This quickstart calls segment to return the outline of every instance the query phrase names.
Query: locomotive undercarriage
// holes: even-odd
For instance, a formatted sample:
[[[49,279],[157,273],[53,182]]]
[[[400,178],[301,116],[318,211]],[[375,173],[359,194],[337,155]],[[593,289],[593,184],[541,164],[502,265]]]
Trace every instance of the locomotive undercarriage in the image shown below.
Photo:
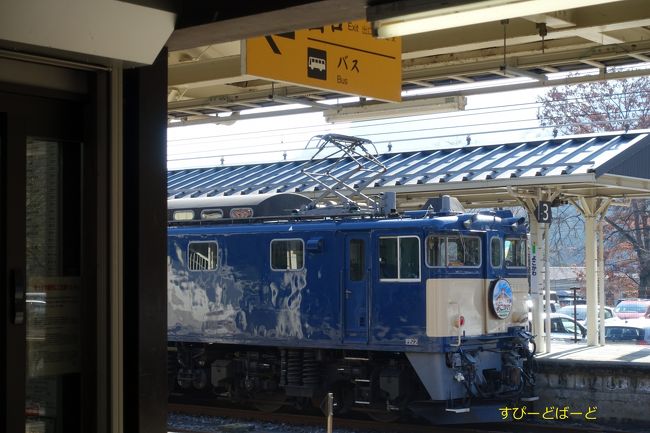
[[[425,414],[430,412],[429,406],[436,403],[444,412],[458,413],[457,408],[474,407],[477,401],[502,400],[516,400],[532,382],[529,375],[522,368],[521,356],[527,356],[520,345],[495,351],[502,369],[489,368],[481,369],[477,360],[483,349],[459,350],[442,355],[445,365],[441,367],[452,385],[461,387],[460,393],[423,380],[416,364],[411,364],[411,358],[400,352],[377,352],[324,349],[309,349],[216,345],[178,343],[170,349],[170,385],[184,393],[195,392],[212,395],[221,400],[250,405],[265,411],[273,411],[285,406],[301,408],[320,407],[328,392],[334,393],[335,413],[342,414],[349,411],[366,412],[371,418],[382,421],[393,421],[408,413],[431,418]],[[439,393],[444,392],[445,396],[439,399],[431,392],[430,386],[436,386]],[[442,382],[440,377],[436,375],[435,380]]]
[[[372,418],[389,421],[398,418],[404,412],[409,401],[425,398],[426,394],[404,354],[316,349],[281,349],[275,348],[187,344],[179,343],[170,350],[170,385],[183,392],[209,392],[220,399],[236,403],[250,404],[262,410],[275,410],[286,405],[300,408],[319,407],[329,391],[334,394],[334,409],[337,414],[352,410],[368,412]],[[176,368],[171,367],[175,358]]]

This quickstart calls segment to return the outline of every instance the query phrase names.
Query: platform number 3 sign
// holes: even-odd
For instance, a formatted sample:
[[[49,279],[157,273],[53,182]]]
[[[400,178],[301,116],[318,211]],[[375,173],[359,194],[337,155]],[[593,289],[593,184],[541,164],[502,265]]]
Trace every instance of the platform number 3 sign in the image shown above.
[[[537,209],[536,216],[538,223],[546,223],[550,224],[552,220],[552,213],[551,202],[544,201],[540,201]]]

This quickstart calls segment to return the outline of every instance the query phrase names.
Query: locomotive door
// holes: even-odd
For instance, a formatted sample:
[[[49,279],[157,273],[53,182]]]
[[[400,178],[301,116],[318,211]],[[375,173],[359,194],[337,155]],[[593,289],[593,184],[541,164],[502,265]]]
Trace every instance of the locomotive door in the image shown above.
[[[370,236],[365,232],[345,235],[345,248],[343,272],[343,276],[344,340],[351,342],[368,342],[368,298],[370,279]]]
[[[6,346],[0,366],[6,389],[0,392],[0,430],[11,433],[26,432],[82,432],[80,415],[83,411],[81,347],[82,333],[82,233],[83,221],[82,200],[82,166],[83,106],[77,101],[39,98],[0,92],[0,184],[0,235],[3,260],[0,270],[3,281],[3,296],[0,300],[4,313],[0,313],[0,327]]]

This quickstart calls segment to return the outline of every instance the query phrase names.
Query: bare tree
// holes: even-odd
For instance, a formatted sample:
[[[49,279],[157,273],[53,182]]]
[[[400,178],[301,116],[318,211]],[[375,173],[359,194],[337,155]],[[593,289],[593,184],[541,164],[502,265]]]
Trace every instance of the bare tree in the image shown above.
[[[555,133],[572,134],[650,128],[650,77],[640,77],[627,79],[585,83],[571,86],[560,86],[549,90],[537,100],[541,105],[537,116],[542,126],[553,128]],[[629,283],[633,282],[636,286],[640,297],[650,298],[650,199],[632,200],[630,207],[613,207],[604,219],[609,224],[606,228],[606,272],[609,277],[610,287],[615,281],[622,286],[616,289],[622,293],[630,295]],[[565,222],[560,217],[558,221],[561,230],[555,232],[556,239],[554,249],[559,252],[568,250],[565,240],[569,238],[562,234],[562,224],[571,231],[577,228],[575,221]]]

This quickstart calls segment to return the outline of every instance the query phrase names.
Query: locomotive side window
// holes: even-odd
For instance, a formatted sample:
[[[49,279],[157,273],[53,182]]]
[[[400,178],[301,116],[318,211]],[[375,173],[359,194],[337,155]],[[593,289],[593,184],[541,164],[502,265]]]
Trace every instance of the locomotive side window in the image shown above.
[[[218,263],[218,247],[216,242],[210,241],[212,242],[191,242],[188,247],[188,267],[190,271],[207,271],[216,270]]]
[[[192,220],[194,217],[194,211],[192,210],[175,210],[173,214],[173,219],[176,221],[183,221]]]
[[[526,267],[527,259],[527,247],[525,239],[518,239],[510,238],[505,240],[504,244],[505,260],[506,267]]]
[[[221,209],[203,209],[201,212],[201,219],[204,220],[214,220],[223,218],[223,210]]]
[[[427,237],[427,265],[433,267],[441,267],[445,266],[446,241],[444,237],[431,235]]]
[[[302,239],[288,239],[284,240],[271,240],[271,268],[274,270],[298,270],[303,268],[304,262],[304,244]]]
[[[447,262],[450,267],[462,266],[471,267],[475,267],[480,265],[480,254],[481,250],[480,245],[480,239],[476,237],[451,236],[447,238]]]
[[[349,249],[349,277],[350,281],[360,281],[364,279],[365,259],[365,242],[361,239],[351,239]]]
[[[430,235],[427,239],[427,265],[431,267],[442,267],[446,266],[455,267],[476,267],[481,265],[481,240],[477,237],[453,236],[442,236]]]
[[[403,237],[385,237],[379,238],[379,265],[380,279],[385,280],[420,280],[420,255],[419,238],[415,236],[405,236]]]
[[[491,238],[490,246],[491,254],[491,266],[494,268],[498,268],[502,266],[502,246],[501,239],[496,236]]]

